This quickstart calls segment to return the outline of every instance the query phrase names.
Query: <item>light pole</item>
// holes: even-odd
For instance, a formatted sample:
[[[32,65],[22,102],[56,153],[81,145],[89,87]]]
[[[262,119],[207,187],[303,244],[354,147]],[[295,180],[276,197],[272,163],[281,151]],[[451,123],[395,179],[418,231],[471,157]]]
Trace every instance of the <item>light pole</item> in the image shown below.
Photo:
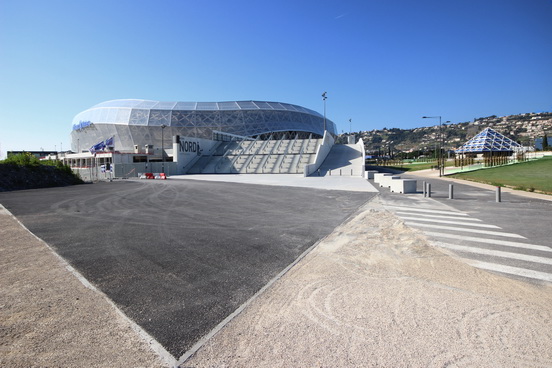
[[[442,138],[443,152],[443,176],[444,174],[444,167],[446,160],[448,160],[450,157],[449,153],[446,148],[445,138],[446,124],[451,122],[449,121],[445,121],[443,124]]]
[[[162,134],[162,142],[161,146],[162,162],[162,171],[163,175],[165,173],[164,168],[164,161],[165,163],[164,154],[164,130],[166,127],[167,126],[163,124],[162,126],[161,124]]]
[[[324,104],[324,133],[325,135],[326,127],[326,106],[327,92],[324,92],[322,95],[323,100]]]
[[[441,154],[442,146],[442,117],[440,116],[423,116],[422,118],[426,119],[429,118],[438,118],[439,120],[439,152],[438,159],[439,173],[439,177],[443,176],[442,175],[442,171],[444,174],[444,171],[442,167],[442,152]]]

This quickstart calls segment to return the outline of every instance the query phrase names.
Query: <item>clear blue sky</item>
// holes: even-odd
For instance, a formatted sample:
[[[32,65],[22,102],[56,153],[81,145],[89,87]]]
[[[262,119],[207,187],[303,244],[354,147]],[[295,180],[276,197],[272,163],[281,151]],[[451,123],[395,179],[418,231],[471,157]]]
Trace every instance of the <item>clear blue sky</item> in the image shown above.
[[[208,1],[170,0],[66,0],[0,0],[0,150],[3,156],[7,150],[68,149],[72,118],[78,113],[100,102],[112,99],[133,98],[172,101],[266,100],[293,103],[323,112],[322,92],[328,91],[327,116],[337,124],[339,131],[348,131],[351,118],[353,131],[395,127],[406,128],[433,125],[431,121],[419,119],[423,115],[442,115],[444,121],[463,122],[477,117],[552,110],[552,0],[359,0]]]

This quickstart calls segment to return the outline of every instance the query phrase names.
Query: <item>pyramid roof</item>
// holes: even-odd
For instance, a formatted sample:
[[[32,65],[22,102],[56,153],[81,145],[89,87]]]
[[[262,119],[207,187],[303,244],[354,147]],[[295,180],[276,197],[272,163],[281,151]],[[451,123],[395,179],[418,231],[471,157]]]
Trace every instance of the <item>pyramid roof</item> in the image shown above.
[[[456,153],[465,153],[472,152],[476,153],[489,152],[501,152],[516,151],[522,148],[520,144],[490,128],[486,128],[456,150]]]

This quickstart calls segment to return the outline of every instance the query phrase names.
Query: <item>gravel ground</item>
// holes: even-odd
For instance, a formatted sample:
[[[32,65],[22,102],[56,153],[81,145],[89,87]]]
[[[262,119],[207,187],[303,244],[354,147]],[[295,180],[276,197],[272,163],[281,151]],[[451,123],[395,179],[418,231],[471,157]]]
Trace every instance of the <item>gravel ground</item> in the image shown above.
[[[361,214],[335,231],[187,361],[182,364],[187,367],[382,367],[444,367],[457,366],[552,367],[552,290],[549,285],[537,286],[475,269],[430,246],[423,235],[407,227],[397,218],[383,210],[376,199],[367,205]]]

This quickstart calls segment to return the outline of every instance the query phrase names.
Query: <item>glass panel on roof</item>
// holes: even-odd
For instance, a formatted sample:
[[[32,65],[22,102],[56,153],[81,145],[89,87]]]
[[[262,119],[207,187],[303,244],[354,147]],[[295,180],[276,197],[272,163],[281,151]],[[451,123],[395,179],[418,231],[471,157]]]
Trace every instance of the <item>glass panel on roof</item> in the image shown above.
[[[254,109],[256,110],[260,108],[252,101],[238,101],[237,103],[240,107],[242,109]]]
[[[273,109],[267,102],[259,101],[254,101],[254,104],[258,106],[261,109]]]
[[[196,109],[199,110],[218,110],[218,107],[216,102],[198,102],[197,105]]]
[[[155,110],[151,109],[150,112],[149,118],[148,125],[153,126],[170,125],[171,117],[171,111],[169,110]]]
[[[293,105],[284,103],[280,103],[280,105],[281,105],[287,110],[294,111],[298,111]]]
[[[120,108],[118,109],[117,110],[117,115],[115,121],[117,123],[128,123],[129,121],[131,109],[129,108]]]
[[[132,125],[146,125],[148,121],[149,117],[149,110],[141,109],[132,109],[131,112],[129,120],[129,124]]]
[[[143,100],[134,107],[138,108],[145,109],[150,109],[158,103],[158,101]]]
[[[280,110],[286,110],[280,103],[274,102],[267,102],[273,109]]]
[[[107,122],[115,122],[117,114],[117,108],[108,108],[105,120]]]
[[[160,110],[169,110],[173,108],[176,104],[176,102],[166,102],[160,101],[152,107],[152,108]]]
[[[197,103],[195,102],[177,102],[173,109],[174,110],[195,110],[196,108]]]
[[[235,102],[219,102],[218,105],[219,109],[222,110],[235,110],[239,108],[237,103]]]

